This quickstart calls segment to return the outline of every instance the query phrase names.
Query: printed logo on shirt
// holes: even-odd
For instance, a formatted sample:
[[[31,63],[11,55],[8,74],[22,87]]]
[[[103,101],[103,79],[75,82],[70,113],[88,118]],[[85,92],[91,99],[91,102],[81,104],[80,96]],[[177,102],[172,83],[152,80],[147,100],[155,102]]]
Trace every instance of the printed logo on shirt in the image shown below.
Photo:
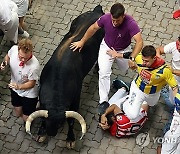
[[[24,83],[28,81],[28,75],[26,74],[21,76],[21,81]]]
[[[116,116],[117,120],[118,121],[122,120],[122,116]]]
[[[152,74],[148,71],[146,70],[141,70],[140,75],[141,78],[144,83],[149,84],[151,77]]]
[[[156,75],[155,79],[159,79],[161,77],[158,75]]]
[[[118,36],[119,37],[123,36],[119,33]]]

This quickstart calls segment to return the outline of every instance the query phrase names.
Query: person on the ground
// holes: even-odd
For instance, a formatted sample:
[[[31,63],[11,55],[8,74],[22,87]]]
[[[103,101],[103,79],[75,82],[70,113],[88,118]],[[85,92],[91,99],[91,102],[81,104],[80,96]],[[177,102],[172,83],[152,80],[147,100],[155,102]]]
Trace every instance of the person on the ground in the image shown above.
[[[9,64],[11,72],[11,80],[8,86],[9,86],[11,93],[11,100],[12,104],[14,107],[17,117],[22,117],[22,118],[25,122],[29,115],[35,111],[38,100],[38,94],[39,88],[38,84],[39,74],[40,65],[38,61],[34,55],[33,54],[33,48],[32,41],[28,39],[23,39],[17,44],[19,45],[14,45],[8,52],[8,54],[4,57],[4,61],[1,64],[1,70],[5,69],[6,65]]]
[[[88,40],[90,38],[94,35],[96,31],[102,28],[105,30],[105,36],[100,46],[98,61],[99,67],[99,94],[100,98],[99,103],[101,104],[108,101],[108,97],[110,89],[110,76],[112,71],[111,68],[114,61],[116,59],[118,65],[120,70],[124,72],[129,68],[127,67],[133,68],[135,64],[134,59],[139,52],[141,51],[143,44],[143,42],[141,34],[140,29],[135,20],[130,16],[126,14],[125,15],[125,10],[124,6],[120,3],[115,3],[111,8],[109,13],[106,14],[100,17],[95,23],[90,26],[80,41],[71,43],[70,48],[74,51],[81,51],[84,45]],[[132,51],[131,55],[130,54],[129,59],[126,59],[119,57],[120,52],[121,53],[129,53]],[[135,39],[135,45],[133,49],[133,51],[131,48],[131,39]],[[109,56],[107,52],[111,52],[112,50],[116,53],[111,56]],[[100,111],[101,110],[101,106],[99,106]],[[129,67],[128,65],[129,62]]]
[[[119,138],[121,137],[125,137],[136,134],[144,125],[148,118],[147,117],[148,106],[146,102],[144,102],[139,113],[138,117],[133,120],[131,120],[127,117],[126,113],[124,113],[122,109],[123,107],[124,102],[127,101],[129,96],[127,90],[127,85],[125,85],[123,81],[119,80],[115,80],[114,84],[118,85],[118,91],[113,95],[109,101],[109,106],[101,116],[100,118],[100,122],[99,124],[103,130],[109,130],[112,136],[115,136]]]
[[[172,73],[172,71],[170,67],[166,64],[164,60],[157,56],[156,55],[156,49],[152,46],[151,45],[147,45],[142,49],[142,53],[137,56],[135,60],[137,64],[137,66],[136,64],[138,74],[136,78],[131,83],[129,101],[126,101],[123,106],[123,111],[127,114],[128,118],[133,119],[135,119],[138,115],[142,104],[145,100],[147,102],[149,106],[153,106],[156,105],[159,99],[161,89],[167,84],[171,87],[173,92],[173,96],[175,96],[178,90],[178,85],[176,80]],[[121,54],[121,57],[123,57],[123,54]]]
[[[1,0],[0,5],[0,44],[4,36],[5,35],[8,41],[9,40],[11,43],[11,45],[17,44],[18,40],[18,27],[19,23],[18,16],[17,11],[18,13],[18,8],[16,4],[13,1],[9,0]]]

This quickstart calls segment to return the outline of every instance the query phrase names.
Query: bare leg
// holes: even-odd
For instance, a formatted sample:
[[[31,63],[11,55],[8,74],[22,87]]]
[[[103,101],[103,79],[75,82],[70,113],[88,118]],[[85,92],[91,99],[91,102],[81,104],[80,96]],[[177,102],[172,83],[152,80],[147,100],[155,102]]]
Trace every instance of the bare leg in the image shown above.
[[[161,146],[158,146],[157,149],[157,154],[161,154]]]
[[[17,117],[22,117],[23,113],[22,112],[22,107],[14,107],[15,112]]]
[[[24,17],[19,17],[19,29],[23,31],[25,27],[24,24],[25,26],[24,21]],[[21,34],[21,33],[20,32],[20,34]]]
[[[23,114],[22,117],[22,118],[24,121],[25,123],[26,121],[28,117],[28,116]]]
[[[149,108],[148,104],[142,104],[142,106],[141,107],[147,112]]]
[[[25,28],[24,17],[19,17],[19,21],[18,34],[19,34],[23,37],[28,38],[29,36],[29,34],[24,30]]]

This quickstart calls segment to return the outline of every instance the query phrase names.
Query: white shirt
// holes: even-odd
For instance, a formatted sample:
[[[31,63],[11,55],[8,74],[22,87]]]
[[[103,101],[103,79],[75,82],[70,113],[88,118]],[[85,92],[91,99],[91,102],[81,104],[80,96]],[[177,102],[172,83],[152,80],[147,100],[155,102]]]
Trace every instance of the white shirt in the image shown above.
[[[11,12],[8,1],[10,0],[0,0],[0,25],[4,25],[8,23],[11,19]]]
[[[38,61],[34,55],[30,60],[25,63],[23,67],[18,65],[20,64],[20,61],[18,55],[18,47],[19,46],[15,45],[8,51],[8,55],[10,59],[10,63],[9,61],[11,72],[11,82],[17,83],[18,84],[22,84],[30,80],[36,80],[36,84],[33,88],[24,90],[19,90],[13,89],[19,96],[23,97],[34,98],[38,96],[38,92],[39,88],[38,89],[39,84],[38,81],[39,77],[40,65]]]
[[[12,12],[17,12],[18,10],[17,6],[13,1],[9,0],[0,0],[0,25],[5,25],[10,21],[12,17],[12,13],[10,12],[14,11]]]
[[[180,53],[177,49],[176,44],[176,42],[172,42],[164,46],[164,53],[168,53],[172,54],[172,68],[175,69],[180,70]],[[175,75],[175,77],[177,81],[179,86],[180,86],[180,77]]]

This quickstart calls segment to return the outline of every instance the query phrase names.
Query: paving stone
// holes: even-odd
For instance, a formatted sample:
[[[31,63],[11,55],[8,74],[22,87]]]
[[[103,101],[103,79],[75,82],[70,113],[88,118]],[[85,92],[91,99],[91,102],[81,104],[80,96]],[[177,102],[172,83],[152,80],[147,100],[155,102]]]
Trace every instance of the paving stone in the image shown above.
[[[53,150],[53,154],[58,154],[62,153],[62,151],[63,149],[59,147],[57,147]]]
[[[136,145],[133,150],[132,149],[133,154],[138,154],[143,153],[142,150],[142,148],[137,145]]]
[[[114,154],[116,150],[116,149],[113,145],[109,145],[107,149],[106,150],[106,154]]]
[[[145,147],[143,150],[144,154],[150,154],[148,153],[155,154],[157,153],[156,149],[149,149]]]
[[[103,137],[102,140],[100,136],[101,142],[101,143],[99,147],[101,149],[104,151],[107,151],[105,150],[109,147],[110,139],[106,137]],[[103,135],[102,133],[98,133],[98,134],[102,134]]]
[[[90,147],[98,148],[100,144],[101,143],[99,143],[95,141],[91,141],[87,139],[85,139],[83,145]]]
[[[47,145],[46,150],[50,151],[51,152],[54,150],[56,145],[57,141],[56,139],[51,139],[48,143],[48,147]]]
[[[10,152],[11,151],[5,148],[4,147],[1,151],[2,154],[9,154]]]
[[[10,135],[15,136],[17,135],[21,126],[16,123],[15,123],[11,129],[10,134]]]
[[[105,152],[105,151],[97,149],[92,147],[91,149],[90,147],[90,151],[89,149],[88,154],[93,154],[97,153],[98,150],[98,154],[104,154]]]
[[[114,154],[120,154],[118,153],[129,154],[133,154],[133,152],[127,149],[124,149],[117,147],[115,151],[114,150]]]
[[[17,151],[20,147],[21,146],[16,143],[12,142],[11,143],[7,142],[6,143],[5,145],[4,143],[4,147],[8,149]]]

